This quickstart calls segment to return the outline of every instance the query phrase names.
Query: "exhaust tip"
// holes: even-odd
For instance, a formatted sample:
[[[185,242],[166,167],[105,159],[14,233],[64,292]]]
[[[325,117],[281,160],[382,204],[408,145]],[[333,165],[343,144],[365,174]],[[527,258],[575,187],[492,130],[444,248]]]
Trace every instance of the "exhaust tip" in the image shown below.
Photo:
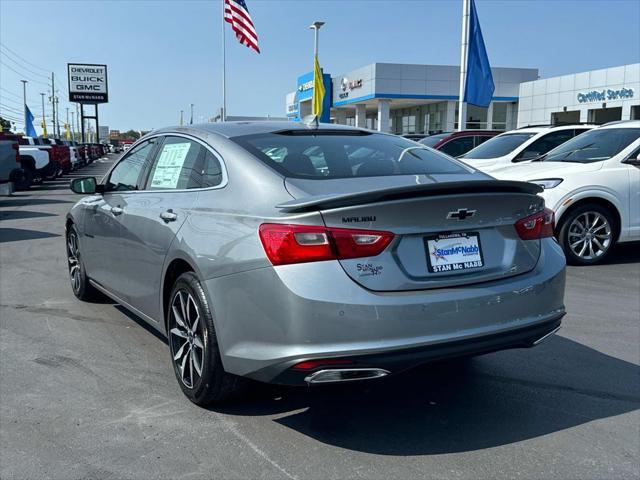
[[[378,368],[353,368],[349,369],[326,369],[315,372],[305,378],[305,382],[310,384],[329,383],[351,381],[372,379],[386,376],[390,374],[390,372],[384,369]]]

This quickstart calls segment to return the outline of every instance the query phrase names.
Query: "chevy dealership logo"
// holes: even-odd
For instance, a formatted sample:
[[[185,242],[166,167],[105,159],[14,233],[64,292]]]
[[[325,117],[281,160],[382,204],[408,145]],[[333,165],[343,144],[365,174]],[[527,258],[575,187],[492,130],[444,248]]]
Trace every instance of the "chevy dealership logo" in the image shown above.
[[[466,218],[470,218],[474,216],[476,212],[476,210],[469,210],[465,208],[461,209],[456,210],[458,211],[452,211],[448,213],[447,218],[448,219],[465,220]]]

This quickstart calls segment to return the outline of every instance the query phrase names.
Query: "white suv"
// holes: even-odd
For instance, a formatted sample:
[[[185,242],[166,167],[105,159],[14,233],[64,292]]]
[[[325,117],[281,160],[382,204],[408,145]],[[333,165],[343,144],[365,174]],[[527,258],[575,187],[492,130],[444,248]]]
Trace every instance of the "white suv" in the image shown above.
[[[595,125],[566,125],[562,126],[546,126],[526,127],[501,134],[490,139],[463,155],[459,158],[473,167],[486,172],[509,165],[513,163],[529,161],[546,153],[574,137],[595,127]]]
[[[541,185],[545,190],[541,193],[547,206],[556,212],[556,234],[569,263],[585,265],[597,263],[604,259],[615,243],[640,240],[640,121],[623,121],[610,123],[583,134],[550,151],[538,161],[505,167],[491,172],[496,178],[527,181]]]

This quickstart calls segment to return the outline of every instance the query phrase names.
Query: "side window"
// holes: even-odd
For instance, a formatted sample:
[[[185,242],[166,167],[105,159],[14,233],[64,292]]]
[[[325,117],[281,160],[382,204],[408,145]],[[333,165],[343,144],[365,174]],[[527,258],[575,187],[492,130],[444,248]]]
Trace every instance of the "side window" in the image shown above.
[[[152,155],[155,149],[156,143],[154,140],[149,140],[137,146],[126,155],[116,166],[111,172],[106,185],[107,191],[118,191],[137,190],[141,188],[141,174],[145,169],[152,158]]]
[[[474,146],[474,136],[468,136],[466,137],[461,137],[455,138],[443,145],[439,150],[453,157],[457,157],[471,150]]]
[[[209,187],[219,185],[222,180],[222,171],[220,163],[215,156],[199,143],[182,137],[167,136],[155,160],[147,181],[147,188],[151,190],[169,190],[174,189],[178,190]]]
[[[570,129],[553,132],[543,136],[529,145],[514,161],[522,161],[534,158],[544,154],[556,147],[566,142],[574,136],[574,130]]]
[[[494,137],[490,136],[476,136],[475,138],[476,140],[475,145],[477,146],[483,143],[489,139]]]

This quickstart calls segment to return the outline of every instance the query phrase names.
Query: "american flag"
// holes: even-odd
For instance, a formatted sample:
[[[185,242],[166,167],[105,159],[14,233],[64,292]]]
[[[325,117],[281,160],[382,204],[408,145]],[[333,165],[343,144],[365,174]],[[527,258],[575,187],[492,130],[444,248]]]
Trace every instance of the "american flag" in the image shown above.
[[[242,44],[254,50],[259,54],[258,38],[251,18],[248,9],[244,0],[224,0],[225,4],[224,13],[224,18],[226,22],[230,23],[238,41]]]

